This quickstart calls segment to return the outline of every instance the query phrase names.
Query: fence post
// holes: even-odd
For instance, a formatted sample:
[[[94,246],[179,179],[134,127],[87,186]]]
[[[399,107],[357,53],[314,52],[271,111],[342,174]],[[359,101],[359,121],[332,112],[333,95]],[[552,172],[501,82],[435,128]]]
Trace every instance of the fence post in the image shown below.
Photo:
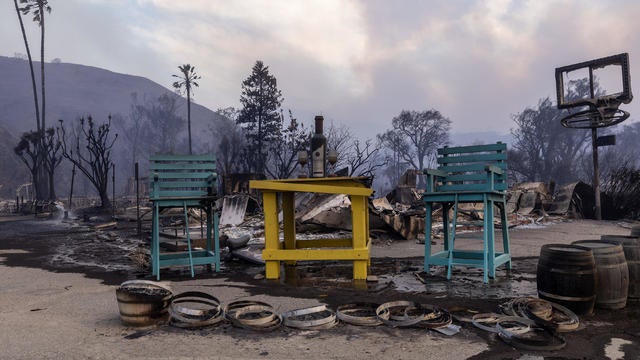
[[[142,231],[141,227],[142,227],[140,215],[140,207],[139,186],[139,163],[135,161],[135,172],[136,196],[136,208],[137,230],[137,235],[141,237]]]
[[[116,212],[116,207],[115,188],[115,163],[112,162],[112,220],[115,220],[116,218],[115,214]]]

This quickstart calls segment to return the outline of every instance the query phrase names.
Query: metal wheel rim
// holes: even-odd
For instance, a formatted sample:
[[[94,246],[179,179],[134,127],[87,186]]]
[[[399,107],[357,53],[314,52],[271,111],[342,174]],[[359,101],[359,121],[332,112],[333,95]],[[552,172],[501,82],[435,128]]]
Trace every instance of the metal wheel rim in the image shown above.
[[[611,126],[619,123],[627,119],[631,115],[626,111],[621,109],[609,110],[612,111],[612,115],[606,117],[598,110],[589,109],[589,110],[580,111],[569,115],[563,118],[561,121],[562,126],[566,128],[577,128],[581,129],[596,128]]]

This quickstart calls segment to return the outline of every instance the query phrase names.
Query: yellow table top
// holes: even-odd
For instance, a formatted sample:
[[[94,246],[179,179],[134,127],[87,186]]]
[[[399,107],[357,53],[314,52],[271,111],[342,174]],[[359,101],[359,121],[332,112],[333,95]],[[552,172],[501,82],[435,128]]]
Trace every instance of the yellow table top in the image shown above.
[[[322,178],[305,178],[289,179],[267,180],[250,180],[249,187],[257,190],[279,192],[304,192],[319,193],[340,194],[364,196],[369,196],[374,192],[363,183],[367,177],[324,177]]]

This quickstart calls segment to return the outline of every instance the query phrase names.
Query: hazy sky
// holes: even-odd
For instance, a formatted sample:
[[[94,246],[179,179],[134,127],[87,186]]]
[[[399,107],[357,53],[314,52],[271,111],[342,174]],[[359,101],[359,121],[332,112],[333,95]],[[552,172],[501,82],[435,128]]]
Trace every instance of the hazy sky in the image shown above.
[[[372,137],[390,127],[391,119],[402,111],[435,108],[451,119],[453,132],[497,131],[505,134],[513,126],[512,115],[548,96],[555,100],[554,68],[560,66],[624,52],[630,55],[633,90],[640,81],[640,1],[506,1],[394,1],[306,0],[302,1],[184,0],[49,0],[54,10],[46,19],[46,59],[59,58],[63,61],[100,67],[117,72],[144,76],[169,88],[178,65],[190,62],[203,77],[195,95],[195,101],[212,109],[230,106],[238,107],[242,81],[249,75],[256,60],[261,59],[276,77],[285,99],[283,107],[292,110],[295,117],[311,125],[314,114],[322,114],[332,122],[346,124],[358,134]],[[3,1],[0,7],[0,55],[11,56],[25,51],[12,1]],[[632,114],[628,123],[640,117],[640,98],[630,104],[621,106]],[[32,44],[37,44],[38,29],[29,17],[26,22]],[[37,46],[33,56],[40,56]]]

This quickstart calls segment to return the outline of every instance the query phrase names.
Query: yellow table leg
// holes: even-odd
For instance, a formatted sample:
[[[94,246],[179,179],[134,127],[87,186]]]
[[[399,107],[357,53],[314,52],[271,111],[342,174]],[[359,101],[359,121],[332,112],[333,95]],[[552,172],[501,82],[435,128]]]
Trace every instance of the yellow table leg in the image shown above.
[[[351,195],[351,201],[352,219],[353,249],[365,249],[368,245],[369,230],[368,217],[368,211],[365,196]],[[368,270],[369,256],[365,258],[353,261],[353,277],[355,280],[362,279],[366,279]]]
[[[265,234],[265,250],[277,250],[279,247],[279,226],[278,215],[277,196],[276,192],[270,192],[264,191],[263,196],[264,222]],[[276,260],[265,261],[266,271],[266,279],[278,279],[280,274],[280,262]]]
[[[283,225],[284,239],[284,249],[296,249],[296,242],[295,235],[296,237],[295,222],[295,215],[294,192],[282,192]],[[285,262],[286,264],[291,265],[295,265],[296,261],[294,260],[290,260]]]

